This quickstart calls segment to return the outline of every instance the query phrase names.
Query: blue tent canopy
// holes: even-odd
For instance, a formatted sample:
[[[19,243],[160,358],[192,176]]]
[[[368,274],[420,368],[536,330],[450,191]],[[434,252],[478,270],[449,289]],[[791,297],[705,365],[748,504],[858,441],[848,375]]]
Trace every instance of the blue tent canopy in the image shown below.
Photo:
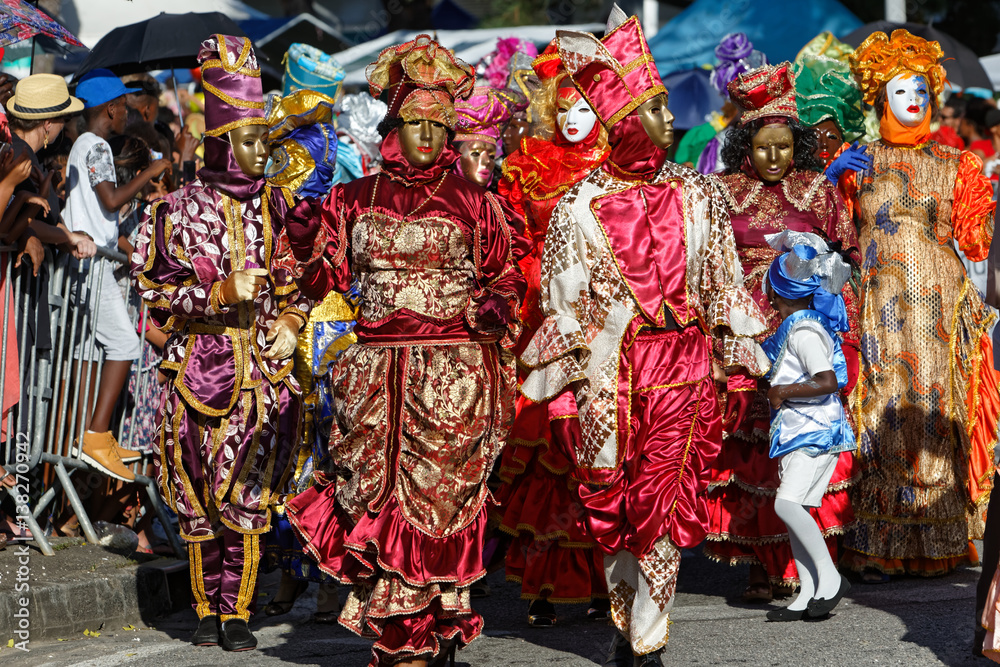
[[[726,33],[745,32],[757,49],[763,51],[772,63],[793,59],[806,42],[821,32],[828,31],[839,37],[843,36],[861,26],[862,22],[836,0],[706,0],[697,0],[670,21],[648,42],[661,75],[716,63],[714,50]]]

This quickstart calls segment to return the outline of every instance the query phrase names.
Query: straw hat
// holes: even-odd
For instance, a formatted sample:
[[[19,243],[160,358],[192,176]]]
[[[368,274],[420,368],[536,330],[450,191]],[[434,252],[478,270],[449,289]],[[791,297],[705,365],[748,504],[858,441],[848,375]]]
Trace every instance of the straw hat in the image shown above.
[[[80,112],[85,106],[80,99],[69,95],[67,84],[62,77],[52,74],[33,74],[19,81],[16,86],[14,95],[7,101],[7,109],[10,115],[23,119],[49,119]]]

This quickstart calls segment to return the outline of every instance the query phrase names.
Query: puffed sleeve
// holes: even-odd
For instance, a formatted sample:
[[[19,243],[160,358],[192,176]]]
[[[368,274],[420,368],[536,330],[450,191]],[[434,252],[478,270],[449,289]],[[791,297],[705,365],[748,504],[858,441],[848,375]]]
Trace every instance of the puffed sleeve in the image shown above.
[[[583,323],[591,298],[591,265],[595,252],[573,215],[571,204],[575,199],[572,189],[556,206],[548,227],[541,264],[540,307],[545,318],[519,359],[532,370],[522,383],[521,392],[530,399],[538,402],[558,396],[569,384],[586,380],[584,369],[590,354]]]
[[[769,368],[769,361],[753,337],[766,329],[763,316],[744,285],[744,278],[727,209],[718,190],[706,179],[701,179],[702,187],[685,187],[690,198],[685,207],[691,212],[689,225],[688,266],[689,292],[700,297],[706,323],[710,331],[720,342],[725,367],[742,367],[756,377],[762,376]]]
[[[180,238],[180,228],[174,224],[173,216],[185,214],[169,211],[168,200],[160,200],[151,206],[141,220],[131,261],[131,274],[138,293],[150,308],[150,313],[156,325],[168,332],[174,330],[177,319],[197,319],[215,316],[229,309],[219,302],[221,281],[201,281],[183,250],[192,240]],[[201,222],[195,222],[185,226],[194,233]]]
[[[466,317],[473,329],[484,333],[502,331],[501,345],[512,348],[520,333],[520,322],[518,316],[526,288],[526,283],[514,259],[512,232],[504,212],[504,208],[496,196],[486,192],[474,231],[476,286]]]
[[[954,202],[952,212],[953,233],[961,251],[972,261],[981,261],[987,258],[994,230],[995,203],[992,199],[993,193],[990,181],[983,173],[982,162],[979,157],[965,150],[961,155],[953,193]]]
[[[303,199],[290,211],[286,219],[286,227],[293,253],[297,261],[296,280],[302,293],[311,299],[322,300],[330,291],[345,292],[350,288],[351,283],[349,239],[347,233],[347,215],[343,185],[335,185],[326,200]]]

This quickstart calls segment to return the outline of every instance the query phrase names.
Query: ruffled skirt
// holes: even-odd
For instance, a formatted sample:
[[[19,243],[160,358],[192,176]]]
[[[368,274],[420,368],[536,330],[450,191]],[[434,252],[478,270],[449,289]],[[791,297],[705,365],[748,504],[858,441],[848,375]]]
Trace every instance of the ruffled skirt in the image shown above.
[[[511,423],[513,402],[513,369],[494,344],[468,344],[385,348],[359,344],[348,349],[332,368],[336,425],[331,431],[330,459],[316,475],[317,484],[290,501],[286,514],[304,546],[322,571],[353,587],[339,618],[342,625],[362,636],[374,639],[372,666],[416,659],[430,659],[442,651],[442,643],[453,640],[463,647],[481,633],[482,619],[470,606],[469,586],[485,574],[482,556],[486,527],[487,475]]]
[[[548,422],[547,404],[534,403],[523,397],[518,397],[517,414],[509,443],[501,461],[500,476],[504,483],[497,494],[501,517],[499,529],[514,538],[507,552],[505,564],[507,580],[521,583],[521,599],[533,600],[543,598],[553,603],[579,603],[607,596],[602,553],[587,533],[585,511],[575,492],[576,483],[571,477],[573,462],[564,445],[554,438]]]

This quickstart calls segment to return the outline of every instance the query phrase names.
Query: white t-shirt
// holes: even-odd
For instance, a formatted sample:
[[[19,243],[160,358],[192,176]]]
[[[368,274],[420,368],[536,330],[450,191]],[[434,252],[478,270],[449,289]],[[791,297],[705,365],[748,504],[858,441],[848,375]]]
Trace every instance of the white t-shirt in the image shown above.
[[[832,351],[829,337],[812,328],[802,327],[794,327],[789,335],[788,348],[798,359],[803,369],[810,377],[814,377],[820,372],[833,370],[832,361]]]
[[[64,212],[64,220],[70,230],[89,234],[98,246],[115,250],[118,240],[118,211],[105,211],[98,198],[95,189],[99,183],[107,181],[117,186],[111,147],[105,140],[87,131],[76,140],[68,157],[67,174],[67,200]]]

